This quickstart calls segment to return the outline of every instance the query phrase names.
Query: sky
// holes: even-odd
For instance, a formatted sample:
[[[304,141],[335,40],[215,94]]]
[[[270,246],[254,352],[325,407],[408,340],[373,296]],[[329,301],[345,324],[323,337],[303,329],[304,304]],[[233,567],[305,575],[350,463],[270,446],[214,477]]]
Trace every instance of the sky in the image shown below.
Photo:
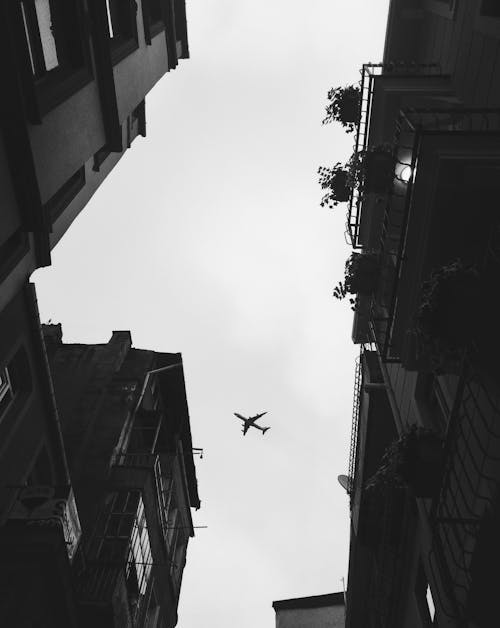
[[[194,446],[204,448],[203,460],[196,459],[201,509],[193,514],[197,536],[190,541],[179,606],[179,628],[273,628],[272,601],[339,591],[346,576],[349,544],[349,499],[337,481],[338,474],[347,473],[355,361],[358,351],[350,339],[352,315],[348,305],[331,297],[350,251],[345,239],[346,206],[321,208],[317,169],[349,158],[355,140],[338,125],[321,126],[328,89],[358,81],[361,63],[381,60],[389,0],[265,0],[186,0],[191,58],[161,80],[146,99],[147,137],[136,140],[52,253],[52,266],[34,273],[42,321],[62,322],[65,342],[107,342],[113,330],[130,329],[135,348],[182,353]],[[269,411],[259,422],[272,428],[264,435],[253,429],[243,439],[240,423],[232,413],[252,414]]]

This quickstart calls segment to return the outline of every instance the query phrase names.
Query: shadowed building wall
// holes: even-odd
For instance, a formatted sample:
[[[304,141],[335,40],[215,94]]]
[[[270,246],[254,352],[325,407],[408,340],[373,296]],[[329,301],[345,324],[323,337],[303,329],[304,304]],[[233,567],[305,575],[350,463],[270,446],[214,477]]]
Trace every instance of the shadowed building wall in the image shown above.
[[[368,166],[352,193],[348,210],[349,233],[354,251],[375,265],[368,284],[357,292],[352,339],[361,346],[354,396],[355,408],[350,462],[351,490],[351,539],[347,601],[347,627],[421,627],[496,626],[499,542],[500,432],[497,425],[500,412],[497,320],[500,313],[495,295],[500,271],[498,197],[500,193],[500,70],[499,57],[500,24],[498,3],[476,0],[470,2],[393,0],[390,6],[383,63],[363,65],[357,155],[386,151],[386,166],[368,176]],[[435,436],[419,442],[410,456],[398,458],[404,438],[416,429],[430,431]],[[435,437],[435,455],[432,459],[430,441]],[[370,187],[378,177],[385,185]]]

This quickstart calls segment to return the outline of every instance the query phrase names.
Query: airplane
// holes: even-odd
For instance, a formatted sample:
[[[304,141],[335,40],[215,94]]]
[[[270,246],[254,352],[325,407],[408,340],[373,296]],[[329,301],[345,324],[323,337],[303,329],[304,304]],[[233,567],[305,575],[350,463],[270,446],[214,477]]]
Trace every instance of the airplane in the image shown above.
[[[235,416],[242,420],[244,423],[243,429],[242,431],[244,436],[251,426],[262,431],[263,436],[266,431],[270,429],[270,427],[262,427],[256,424],[256,421],[268,412],[261,413],[249,418],[246,418],[239,414],[235,412]]]

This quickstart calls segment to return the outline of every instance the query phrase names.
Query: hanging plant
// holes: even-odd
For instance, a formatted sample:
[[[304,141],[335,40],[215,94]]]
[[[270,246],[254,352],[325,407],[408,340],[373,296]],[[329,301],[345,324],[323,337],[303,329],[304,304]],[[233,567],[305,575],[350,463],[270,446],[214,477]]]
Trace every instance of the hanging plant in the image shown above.
[[[379,274],[379,259],[377,254],[372,252],[365,252],[363,253],[352,253],[346,262],[344,281],[338,283],[333,292],[333,296],[340,300],[344,299],[348,293],[358,295],[369,296],[376,290]],[[351,297],[350,302],[354,309],[355,303],[355,299]]]
[[[481,333],[488,312],[484,312],[480,305],[483,301],[487,288],[476,266],[467,266],[458,260],[432,271],[430,279],[423,283],[421,301],[417,313],[415,326],[420,351],[429,355],[434,369],[441,372],[455,371],[464,351]]]
[[[359,123],[360,113],[361,95],[360,88],[354,85],[349,86],[333,88],[329,91],[327,96],[329,101],[326,107],[326,115],[321,124],[328,124],[334,121],[339,121],[349,134],[354,131]]]
[[[399,488],[410,487],[417,497],[432,497],[439,491],[443,465],[443,439],[436,431],[414,425],[386,449],[377,472],[369,479],[365,486],[366,490],[382,490],[390,488]]]
[[[340,202],[344,202],[348,201],[352,192],[352,188],[349,170],[339,162],[331,168],[321,166],[318,170],[319,180],[322,189],[329,190],[322,198],[320,206],[332,208]]]

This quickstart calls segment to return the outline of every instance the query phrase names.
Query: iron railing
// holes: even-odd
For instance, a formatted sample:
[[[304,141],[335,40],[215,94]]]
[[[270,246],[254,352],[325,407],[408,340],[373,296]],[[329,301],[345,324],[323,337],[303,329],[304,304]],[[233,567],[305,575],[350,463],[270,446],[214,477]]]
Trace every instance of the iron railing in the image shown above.
[[[422,77],[431,76],[435,77],[440,75],[440,66],[435,63],[422,64],[402,62],[391,62],[389,63],[368,63],[363,65],[360,71],[361,77],[359,84],[361,97],[360,102],[360,116],[355,139],[354,150],[355,154],[359,155],[368,148],[369,133],[375,77],[383,75],[400,79],[418,76]],[[361,189],[355,187],[350,198],[347,216],[346,231],[346,238],[353,248],[362,248],[359,239],[360,218],[362,199]]]
[[[407,229],[412,207],[414,185],[423,135],[437,134],[470,135],[476,136],[496,134],[500,136],[500,109],[475,108],[417,109],[402,110],[398,118],[393,146],[393,152],[396,164],[393,189],[386,197],[379,241],[379,256],[381,267],[381,280],[376,293],[372,297],[369,314],[371,335],[379,350],[384,362],[399,361],[399,356],[391,352],[394,322],[398,304],[398,288],[406,257]],[[404,179],[401,175],[404,168],[408,168],[408,177]]]
[[[355,365],[354,382],[353,404],[351,428],[350,446],[349,453],[348,480],[348,492],[350,496],[351,504],[354,498],[355,486],[355,476],[357,463],[358,447],[358,440],[359,418],[360,405],[363,375],[362,372],[362,357],[364,349],[361,345],[359,356],[356,359]]]
[[[472,581],[471,564],[482,518],[493,504],[500,479],[500,394],[495,386],[488,383],[469,366],[461,377],[450,419],[445,448],[445,465],[440,493],[433,503],[430,517],[433,534],[433,541],[429,560],[432,572],[438,576],[447,600],[442,606],[443,612],[462,626],[466,626],[468,596]]]

